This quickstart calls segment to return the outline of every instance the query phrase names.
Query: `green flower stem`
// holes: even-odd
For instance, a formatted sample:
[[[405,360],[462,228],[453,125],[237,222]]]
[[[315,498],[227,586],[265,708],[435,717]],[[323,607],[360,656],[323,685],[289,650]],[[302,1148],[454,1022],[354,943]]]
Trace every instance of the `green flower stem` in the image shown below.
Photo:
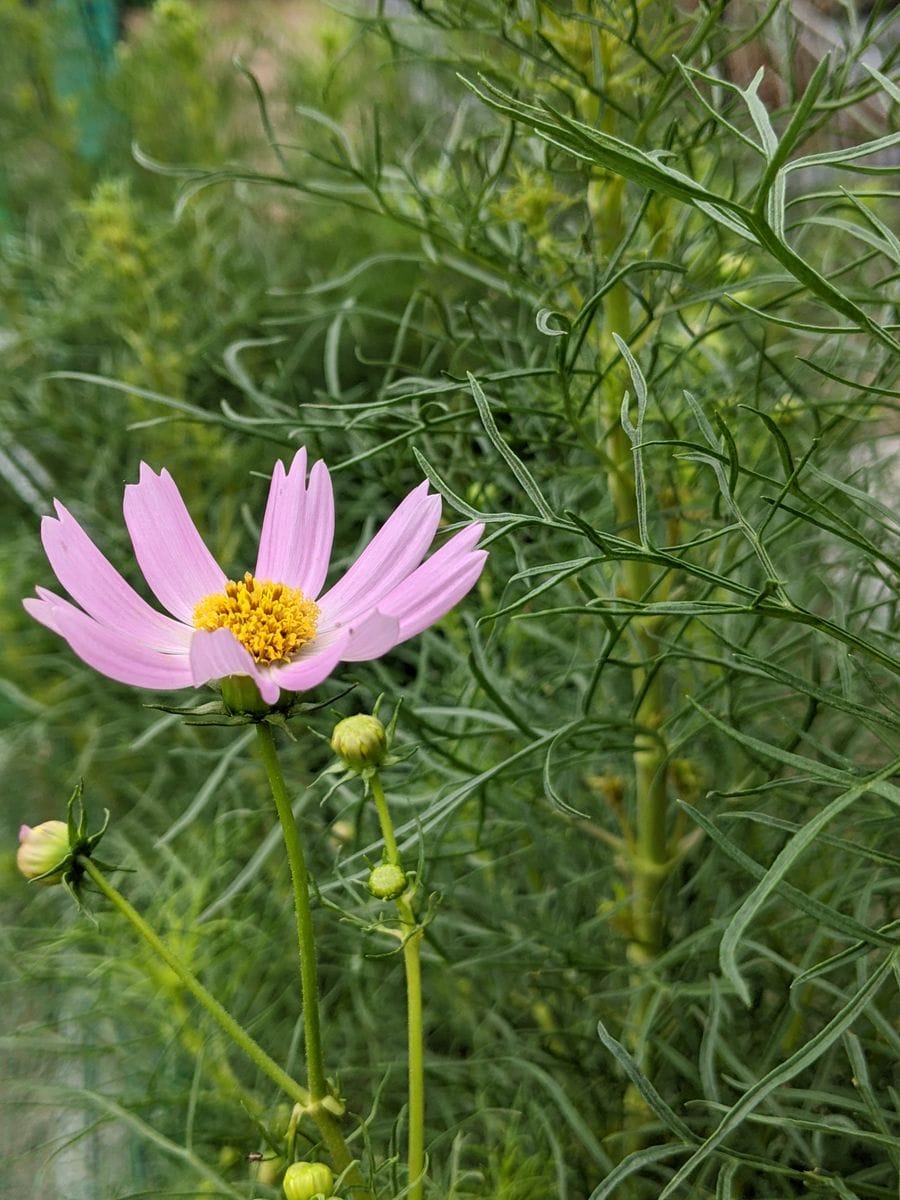
[[[309,878],[299,834],[279,761],[271,727],[263,721],[256,725],[259,749],[280,821],[292,877],[296,917],[308,1084],[310,1096],[307,1111],[314,1121],[327,1147],[335,1168],[340,1172],[347,1171],[346,1182],[360,1200],[365,1200],[369,1195],[358,1169],[350,1164],[353,1160],[334,1113],[329,1107],[330,1096],[324,1073],[319,1010],[315,942],[309,894]]]
[[[409,1200],[421,1200],[423,1194],[425,1163],[424,1133],[425,1104],[423,1007],[420,950],[423,931],[415,925],[415,919],[409,906],[401,899],[396,904],[409,931],[403,943],[403,950],[407,995],[408,1059],[408,1156]],[[402,915],[405,907],[407,916]]]
[[[89,857],[79,856],[78,863],[96,886],[155,953],[175,974],[181,982],[238,1048],[242,1050],[260,1070],[288,1096],[304,1107],[309,1106],[310,1098],[306,1090],[283,1070],[236,1021],[221,1004],[200,982],[183,962],[169,949],[152,928],[136,910],[107,879]]]
[[[424,1131],[425,1109],[423,1001],[420,954],[423,930],[417,923],[410,903],[404,894],[395,901],[403,930],[403,952],[407,999],[408,1071],[408,1200],[422,1200],[424,1186],[425,1164]],[[373,773],[368,780],[375,802],[388,860],[391,864],[403,868],[383,787],[377,773]]]
[[[383,787],[377,773],[373,773],[370,778],[369,783],[376,806],[381,832],[384,840],[388,860],[391,864],[402,868],[398,847]]]
[[[309,879],[302,846],[283,775],[279,763],[272,730],[264,721],[256,725],[259,749],[280,821],[292,878],[299,951],[299,966],[303,1011],[307,1073],[310,1098],[314,1103],[322,1100],[327,1094],[321,1042],[315,943],[309,892]]]

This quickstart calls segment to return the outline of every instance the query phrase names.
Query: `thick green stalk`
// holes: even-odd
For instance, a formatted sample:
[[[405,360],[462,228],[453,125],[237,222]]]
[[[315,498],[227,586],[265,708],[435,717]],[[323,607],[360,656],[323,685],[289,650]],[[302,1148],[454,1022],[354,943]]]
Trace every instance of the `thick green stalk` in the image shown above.
[[[405,896],[397,898],[396,905],[403,930],[403,951],[407,999],[408,1068],[408,1200],[422,1200],[425,1168],[424,1129],[425,1107],[423,1003],[420,953],[423,930],[418,926],[411,906]],[[388,862],[403,869],[383,787],[377,774],[370,776],[370,785],[375,802]]]
[[[309,895],[309,880],[302,845],[279,761],[271,727],[263,721],[256,725],[259,748],[281,825],[292,878],[296,918],[307,1071],[310,1096],[307,1111],[314,1121],[339,1172],[351,1166],[352,1158],[334,1114],[328,1106],[330,1098],[323,1065],[314,933]],[[348,1173],[347,1182],[361,1200],[369,1195],[358,1170],[354,1165]]]
[[[637,617],[630,626],[637,662],[632,670],[632,688],[636,701],[633,753],[635,800],[634,834],[629,839],[627,858],[632,887],[631,932],[627,956],[635,967],[634,996],[627,1019],[627,1041],[635,1051],[645,1043],[642,1034],[649,999],[644,976],[640,968],[652,962],[663,947],[663,922],[657,899],[669,868],[667,825],[668,807],[665,746],[655,732],[664,717],[664,692],[661,672],[649,666],[655,654],[655,640],[646,622]],[[608,371],[603,381],[603,424],[608,431],[605,444],[609,488],[620,536],[629,537],[638,528],[633,449],[619,418],[622,398],[632,385],[623,364]],[[610,255],[615,253],[625,232],[624,180],[607,176],[602,184],[592,183],[588,196],[601,244]],[[630,296],[622,280],[603,297],[602,359],[609,363],[617,352],[614,333],[628,342],[631,331]],[[642,1147],[643,1139],[636,1131],[646,1124],[649,1114],[645,1100],[631,1083],[623,1094],[626,1138],[623,1143],[623,1156]],[[625,594],[635,602],[648,593],[652,584],[650,565],[631,559],[622,564]],[[650,1070],[645,1055],[641,1055],[643,1070]],[[614,122],[610,112],[606,122]]]
[[[649,961],[662,949],[663,921],[657,904],[658,894],[666,875],[670,858],[667,829],[668,804],[665,749],[661,741],[651,733],[641,730],[636,734],[633,755],[636,799],[635,840],[632,858],[634,897],[632,908],[633,928],[632,958],[636,961]],[[637,724],[652,729],[659,724],[663,711],[662,680],[658,670],[650,682],[636,715]],[[641,638],[645,653],[650,653],[645,639]]]
[[[665,750],[662,743],[653,733],[663,718],[663,683],[658,669],[649,679],[643,666],[632,671],[633,693],[641,699],[634,717],[639,730],[635,736],[633,758],[635,777],[635,837],[629,861],[633,883],[631,958],[642,963],[654,957],[661,949],[662,923],[656,903],[669,858],[666,829],[667,805]],[[606,441],[609,487],[620,532],[626,538],[637,523],[637,506],[634,482],[632,446],[619,420],[619,406],[629,383],[623,371],[610,371],[604,381],[604,420],[609,430]],[[609,178],[601,189],[592,186],[591,196],[599,234],[605,247],[613,253],[623,232],[623,180]],[[631,324],[629,295],[622,281],[609,291],[603,301],[605,351],[615,353],[614,333],[627,340]],[[626,595],[635,601],[648,592],[652,582],[649,564],[632,560],[623,564]],[[654,640],[639,617],[632,622],[638,658],[648,661],[654,654]]]
[[[238,1048],[242,1050],[258,1068],[288,1096],[305,1108],[311,1099],[306,1090],[283,1070],[236,1021],[221,1004],[200,982],[183,962],[170,950],[146,921],[109,881],[92,860],[83,856],[78,859],[79,865],[103,894],[164,963],[171,969],[181,982]]]

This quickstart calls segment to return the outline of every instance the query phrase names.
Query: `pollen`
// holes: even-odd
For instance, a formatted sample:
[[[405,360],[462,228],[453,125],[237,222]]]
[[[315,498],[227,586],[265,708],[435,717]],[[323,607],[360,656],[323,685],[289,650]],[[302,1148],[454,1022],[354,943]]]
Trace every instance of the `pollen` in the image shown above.
[[[229,581],[223,592],[205,596],[194,609],[193,622],[197,629],[209,631],[227,627],[248,651],[257,663],[267,665],[290,661],[302,647],[316,636],[319,607],[301,591],[276,582],[256,580],[248,571],[240,581]]]

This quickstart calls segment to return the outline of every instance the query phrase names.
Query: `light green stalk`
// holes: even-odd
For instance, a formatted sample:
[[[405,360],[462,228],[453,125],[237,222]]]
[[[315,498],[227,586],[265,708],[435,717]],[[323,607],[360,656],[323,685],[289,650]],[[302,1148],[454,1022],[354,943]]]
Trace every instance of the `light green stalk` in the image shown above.
[[[245,1053],[257,1067],[288,1096],[304,1108],[309,1105],[310,1097],[306,1090],[286,1073],[258,1044],[203,985],[183,962],[170,950],[146,921],[108,880],[103,873],[89,857],[79,856],[78,863],[95,885],[154,952],[174,973],[188,992],[197,1000],[235,1045]]]
[[[425,1105],[423,1004],[420,953],[423,930],[417,923],[410,903],[404,894],[395,901],[402,928],[407,1001],[408,1067],[408,1200],[422,1200],[425,1169],[424,1130]],[[377,773],[373,773],[369,780],[378,815],[388,862],[403,869],[384,790]]]
[[[636,731],[633,754],[636,810],[634,839],[628,860],[633,883],[631,958],[639,962],[653,958],[661,949],[662,925],[656,902],[670,859],[666,829],[667,810],[666,757],[663,741],[654,734],[664,716],[664,692],[661,672],[657,670],[649,677],[645,667],[636,665],[632,672],[633,694],[640,699],[635,715]],[[619,407],[628,383],[623,371],[610,371],[603,383],[604,420],[609,430],[606,441],[609,489],[621,535],[627,537],[637,524],[637,505],[634,481],[632,448],[619,419]],[[593,184],[589,196],[600,239],[611,253],[624,231],[623,180],[608,177],[600,188]],[[606,294],[603,305],[603,345],[609,355],[615,351],[613,332],[627,341],[632,326],[628,290],[621,281]],[[622,564],[626,592],[629,598],[637,601],[652,587],[650,564],[632,560]],[[644,662],[652,660],[656,645],[646,622],[636,618],[631,622],[637,658]]]
[[[369,1197],[361,1176],[353,1161],[335,1115],[340,1106],[328,1089],[324,1069],[321,1038],[315,940],[309,896],[309,878],[302,846],[283,775],[281,771],[271,727],[264,721],[256,725],[259,749],[281,825],[292,878],[299,953],[299,963],[309,1097],[307,1111],[314,1121],[328,1149],[335,1167],[340,1172],[347,1171],[346,1181],[360,1200]]]
[[[648,994],[642,968],[654,960],[662,949],[664,925],[658,903],[660,890],[671,867],[668,834],[667,756],[663,740],[656,733],[664,718],[664,684],[661,672],[651,666],[656,650],[652,627],[638,617],[630,625],[636,662],[632,670],[632,689],[637,703],[634,718],[636,728],[633,747],[635,811],[634,832],[628,835],[626,857],[632,888],[629,959],[636,969],[634,980],[635,996],[627,1019],[626,1039],[634,1052],[649,1045],[642,1032],[647,1011]],[[607,371],[602,390],[602,418],[607,432],[605,449],[609,489],[621,537],[628,537],[638,528],[632,445],[621,424],[620,405],[630,382],[623,365]],[[625,234],[624,180],[608,174],[589,185],[588,200],[601,246],[612,256]],[[630,297],[623,280],[608,291],[603,301],[602,362],[609,363],[617,352],[613,333],[628,342],[632,332]],[[625,594],[635,602],[648,593],[653,582],[649,564],[632,560],[622,564]],[[633,1085],[627,1085],[623,1099],[626,1132],[644,1125],[648,1115],[646,1103]],[[615,51],[609,38],[601,41],[606,80],[613,78]],[[622,1147],[625,1154],[640,1148],[644,1140],[630,1131]],[[609,109],[603,116],[604,126],[614,133],[615,116]],[[640,1064],[645,1071],[651,1070],[644,1052]]]

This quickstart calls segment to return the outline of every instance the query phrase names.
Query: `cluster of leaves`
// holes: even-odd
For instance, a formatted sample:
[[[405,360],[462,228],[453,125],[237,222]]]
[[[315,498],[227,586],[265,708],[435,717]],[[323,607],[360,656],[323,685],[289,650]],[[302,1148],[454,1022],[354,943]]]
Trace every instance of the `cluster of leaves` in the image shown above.
[[[69,201],[78,249],[48,251],[40,289],[7,272],[10,313],[21,303],[9,407],[27,479],[64,496],[128,560],[109,488],[142,454],[171,466],[223,561],[239,563],[259,513],[246,479],[303,441],[335,471],[341,567],[398,496],[426,472],[455,518],[486,520],[492,558],[476,597],[434,631],[344,679],[358,683],[337,711],[364,709],[380,691],[405,697],[399,737],[417,752],[386,779],[410,866],[419,860],[435,914],[426,939],[431,1189],[454,1200],[690,1196],[891,1196],[898,1122],[887,1074],[899,1048],[887,991],[896,957],[896,733],[897,523],[884,499],[898,387],[891,151],[881,119],[900,98],[888,55],[889,6],[877,3],[843,30],[840,54],[813,56],[786,2],[747,7],[744,25],[723,5],[421,1],[399,16],[365,6],[353,24],[328,23],[321,63],[297,67],[276,97],[246,68],[233,76],[257,108],[260,132],[253,146],[223,146],[215,61],[132,46],[124,69],[145,80],[179,61],[200,135],[161,104],[135,120],[144,172]],[[143,716],[130,695],[96,679],[8,606],[2,619],[17,636],[6,695],[16,718],[1,747],[31,798],[81,772],[131,854],[133,892],[216,994],[291,1066],[298,1041],[288,882],[247,734]],[[264,1162],[249,1185],[245,1154],[282,1149],[278,1100],[197,1026],[174,980],[131,952],[118,931],[67,928],[51,961],[45,927],[59,916],[48,894],[6,938],[23,1016],[41,1024],[40,985],[82,979],[53,1034],[19,1039],[19,1057],[41,1040],[51,1073],[95,1119],[126,1121],[124,1141],[96,1132],[91,1196],[198,1189],[226,1196],[275,1195]],[[294,781],[312,783],[301,816],[320,892],[327,1055],[372,1147],[400,1145],[404,1046],[400,964],[380,939],[362,880],[379,853],[375,817],[351,784],[331,786],[325,745],[303,736],[286,756]],[[659,944],[650,961],[635,963],[636,747],[649,745],[667,810]],[[32,548],[5,575],[10,601],[44,575]],[[402,1173],[383,1158],[375,1181],[383,1198],[402,1193]],[[774,93],[747,59],[784,63]],[[176,225],[161,218],[171,175],[178,188]],[[91,445],[93,462],[70,465],[74,440]],[[62,1039],[79,1043],[79,1068],[64,1066]],[[26,384],[39,361],[63,376]],[[29,273],[41,251],[18,240]]]

